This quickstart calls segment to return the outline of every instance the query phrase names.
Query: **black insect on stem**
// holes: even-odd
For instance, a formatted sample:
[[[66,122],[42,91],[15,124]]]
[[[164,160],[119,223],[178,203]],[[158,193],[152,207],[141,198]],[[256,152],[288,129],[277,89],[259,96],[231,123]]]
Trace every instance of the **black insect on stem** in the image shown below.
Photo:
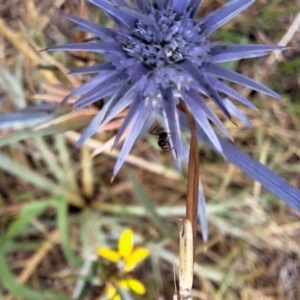
[[[159,128],[158,125],[153,129],[151,130],[150,134],[158,136],[158,145],[163,151],[168,152],[171,150],[170,144],[168,140],[169,138],[170,133],[165,132],[163,128]]]

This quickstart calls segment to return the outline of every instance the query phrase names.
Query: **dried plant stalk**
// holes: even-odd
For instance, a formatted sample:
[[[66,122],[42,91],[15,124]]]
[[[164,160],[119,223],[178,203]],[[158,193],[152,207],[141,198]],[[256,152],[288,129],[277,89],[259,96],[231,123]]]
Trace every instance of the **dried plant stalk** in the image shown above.
[[[194,256],[193,233],[192,226],[190,221],[186,219],[179,219],[179,237],[180,241],[179,264],[179,300],[191,300],[192,298],[193,272]]]

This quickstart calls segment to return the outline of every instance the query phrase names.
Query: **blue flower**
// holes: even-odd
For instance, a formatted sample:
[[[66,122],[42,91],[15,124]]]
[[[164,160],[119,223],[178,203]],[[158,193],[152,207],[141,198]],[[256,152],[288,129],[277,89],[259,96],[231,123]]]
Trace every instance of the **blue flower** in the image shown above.
[[[127,129],[127,135],[112,175],[117,174],[136,140],[153,122],[155,118],[163,123],[166,131],[170,133],[170,145],[179,170],[182,161],[187,162],[187,149],[181,136],[178,105],[180,100],[184,101],[194,117],[198,126],[203,129],[218,152],[223,153],[222,147],[209,120],[226,136],[230,135],[219,119],[206,103],[204,98],[210,98],[229,120],[234,114],[249,126],[252,126],[247,119],[227,97],[231,97],[250,107],[255,108],[253,104],[222,81],[224,80],[236,83],[279,99],[279,95],[273,91],[240,74],[222,67],[219,63],[238,60],[242,58],[257,57],[265,55],[270,51],[283,49],[279,46],[259,45],[223,45],[209,40],[210,34],[252,4],[254,0],[230,1],[222,7],[200,19],[195,16],[202,1],[198,0],[183,1],[179,0],[136,1],[136,6],[132,7],[123,0],[87,0],[107,14],[117,24],[117,29],[110,29],[81,18],[63,14],[62,16],[76,23],[80,30],[92,33],[97,41],[68,44],[49,48],[48,50],[81,51],[89,51],[105,55],[105,62],[71,72],[73,74],[97,74],[84,84],[71,92],[64,100],[64,102],[75,96],[80,96],[74,104],[74,108],[83,108],[106,96],[107,101],[104,107],[92,121],[79,140],[78,145],[82,143],[129,106],[129,111],[115,139],[116,145]]]
[[[256,0],[232,0],[220,8],[202,18],[197,18],[197,12],[202,0],[151,0],[137,1],[134,7],[124,0],[87,0],[103,11],[116,25],[114,29],[107,28],[84,19],[64,14],[61,15],[77,24],[77,29],[91,33],[97,38],[88,41],[51,47],[47,50],[86,51],[104,55],[106,61],[70,73],[73,74],[95,74],[92,78],[71,92],[62,102],[68,101],[71,97],[79,97],[73,105],[76,109],[85,107],[103,98],[107,99],[105,105],[88,126],[77,144],[81,144],[128,107],[128,112],[116,136],[115,145],[119,142],[126,131],[126,137],[113,171],[114,176],[118,173],[134,143],[158,119],[170,136],[169,141],[173,156],[179,171],[182,160],[187,166],[188,160],[188,145],[180,132],[187,129],[185,117],[178,107],[179,101],[184,101],[196,121],[199,139],[237,165],[249,175],[260,182],[293,207],[300,210],[299,191],[289,186],[283,180],[259,163],[254,161],[217,134],[212,127],[212,123],[226,138],[231,136],[219,119],[206,103],[206,99],[211,99],[227,118],[231,120],[233,115],[243,121],[247,126],[251,126],[250,121],[243,115],[229,98],[255,109],[253,104],[229,86],[224,81],[232,82],[279,99],[279,95],[270,89],[234,71],[224,68],[220,63],[242,59],[265,56],[270,51],[283,49],[283,47],[274,45],[225,45],[210,41],[209,37],[215,30],[250,6]],[[199,213],[204,239],[207,237],[204,196],[200,184]],[[284,189],[277,188],[277,184],[283,184]]]

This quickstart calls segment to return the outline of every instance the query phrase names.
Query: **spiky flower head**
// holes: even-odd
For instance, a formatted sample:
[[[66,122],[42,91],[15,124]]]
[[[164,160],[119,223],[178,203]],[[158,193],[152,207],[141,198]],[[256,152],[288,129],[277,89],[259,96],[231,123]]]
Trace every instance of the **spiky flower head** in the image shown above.
[[[166,131],[170,133],[170,145],[178,167],[181,159],[186,162],[186,148],[181,135],[179,102],[184,101],[199,126],[204,130],[216,149],[222,154],[222,148],[210,122],[214,123],[226,136],[230,136],[221,122],[206,103],[204,98],[210,98],[229,120],[234,115],[250,126],[250,122],[227,97],[232,98],[254,109],[253,104],[222,81],[224,80],[236,83],[276,98],[281,98],[278,94],[248,78],[231,70],[221,67],[219,63],[266,55],[270,51],[283,49],[279,46],[257,45],[224,45],[208,40],[211,33],[252,4],[255,0],[232,0],[222,7],[202,18],[198,19],[196,14],[202,0],[136,0],[134,7],[124,0],[87,0],[101,9],[117,25],[113,30],[83,19],[63,14],[62,16],[76,23],[79,29],[93,34],[97,40],[52,47],[48,50],[86,51],[104,54],[106,61],[70,73],[75,74],[96,74],[91,79],[71,92],[63,101],[75,96],[80,96],[74,104],[74,108],[82,108],[91,104],[102,98],[106,98],[106,104],[89,125],[79,140],[80,144],[117,116],[120,112],[129,106],[129,110],[115,139],[115,145],[127,130],[127,136],[114,169],[114,175],[118,172],[135,141],[153,122],[153,115],[164,123]]]

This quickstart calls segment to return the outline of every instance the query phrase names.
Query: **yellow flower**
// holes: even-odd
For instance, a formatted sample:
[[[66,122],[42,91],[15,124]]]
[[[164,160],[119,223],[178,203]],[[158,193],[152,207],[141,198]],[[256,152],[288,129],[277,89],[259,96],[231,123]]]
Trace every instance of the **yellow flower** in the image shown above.
[[[137,294],[141,295],[145,294],[145,287],[139,280],[132,278],[129,277],[116,282],[116,286],[122,289],[131,290]],[[116,287],[111,284],[107,284],[105,293],[107,298],[110,300],[121,300],[121,297],[118,292]]]
[[[149,250],[144,247],[140,247],[134,248],[133,237],[133,233],[131,229],[126,229],[120,236],[118,243],[118,249],[117,251],[107,248],[99,247],[97,251],[98,255],[116,264],[122,272],[129,272],[133,270],[139,263],[149,256]],[[110,300],[121,300],[121,297],[118,292],[118,289],[124,289],[133,291],[137,294],[141,295],[145,294],[145,286],[138,280],[128,276],[123,277],[125,278],[119,279],[114,278],[110,282],[106,284],[105,295]]]
[[[149,250],[144,247],[139,247],[134,249],[133,237],[133,233],[131,229],[126,229],[121,235],[118,242],[118,251],[113,250],[108,248],[99,247],[97,251],[98,255],[110,261],[115,263],[125,272],[129,272],[135,268],[140,262],[147,258],[149,254]]]

